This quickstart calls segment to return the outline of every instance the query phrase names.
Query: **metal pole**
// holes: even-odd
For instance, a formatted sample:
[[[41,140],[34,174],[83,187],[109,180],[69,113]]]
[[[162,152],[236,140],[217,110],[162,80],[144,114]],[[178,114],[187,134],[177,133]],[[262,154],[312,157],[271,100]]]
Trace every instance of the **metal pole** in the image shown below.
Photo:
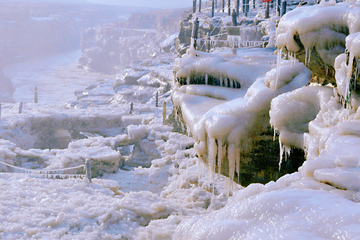
[[[158,107],[158,90],[156,93],[156,107]]]
[[[38,103],[38,95],[37,88],[35,85],[34,94],[34,103]]]
[[[276,9],[276,15],[279,16],[280,16],[281,12],[280,11],[281,0],[277,0]]]
[[[215,0],[212,0],[212,17],[214,17],[215,4]]]
[[[19,114],[22,113],[23,104],[22,100],[19,105]]]
[[[196,43],[198,35],[199,21],[197,16],[193,24],[193,28],[192,37],[194,40],[194,47],[196,50]]]
[[[130,107],[129,115],[130,114],[132,114],[133,110],[133,102],[131,102]]]
[[[230,0],[228,0],[228,15],[231,16],[231,5]]]
[[[196,11],[196,4],[197,0],[193,0],[193,13],[197,12]]]
[[[199,1],[199,12],[201,12],[201,7],[202,3],[201,5],[202,1],[200,0]]]
[[[233,26],[237,26],[237,16],[235,10],[236,9],[233,9],[232,16],[232,22]]]
[[[90,182],[91,182],[92,177],[91,176],[91,168],[89,159],[86,159],[85,161],[85,165],[86,175]]]
[[[210,52],[210,47],[211,49],[210,42],[210,36],[208,32],[207,34],[207,52]]]
[[[236,15],[239,16],[240,0],[236,0]]]
[[[286,8],[287,2],[285,1],[283,1],[281,7],[281,17],[286,14]]]

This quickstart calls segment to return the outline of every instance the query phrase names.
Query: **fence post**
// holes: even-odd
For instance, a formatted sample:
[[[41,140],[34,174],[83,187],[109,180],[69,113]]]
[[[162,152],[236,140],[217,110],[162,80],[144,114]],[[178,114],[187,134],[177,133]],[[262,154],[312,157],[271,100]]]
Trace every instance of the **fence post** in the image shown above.
[[[166,117],[166,103],[164,100],[163,109],[163,123],[165,123]]]
[[[215,4],[215,0],[212,0],[212,17],[214,17]]]
[[[249,13],[249,8],[250,0],[246,0],[246,4],[245,8],[246,12],[245,16],[247,17],[248,11]]]
[[[194,47],[196,50],[196,43],[198,35],[199,21],[197,16],[193,24],[193,28],[192,37],[194,40]]]
[[[158,90],[156,93],[156,107],[158,107]]]
[[[91,168],[89,159],[86,159],[85,161],[85,165],[86,175],[90,182],[91,182],[92,177],[91,176]]]
[[[287,2],[285,1],[283,1],[281,7],[281,16],[279,17],[282,17],[285,13],[286,15],[286,8]]]
[[[197,12],[196,11],[196,4],[197,0],[193,0],[193,13]]]
[[[19,114],[22,113],[23,104],[22,100],[19,105]]]
[[[240,0],[236,0],[236,15],[239,16]]]
[[[231,16],[231,4],[230,0],[228,0],[228,15]]]
[[[37,88],[35,85],[34,94],[34,103],[38,103],[38,95]]]
[[[276,7],[276,16],[280,16],[281,12],[280,11],[281,0],[277,0]]]
[[[233,26],[237,26],[237,16],[235,10],[236,9],[233,9],[232,16],[232,22]]]
[[[130,107],[129,115],[130,114],[132,114],[133,110],[133,102],[131,102]]]
[[[222,0],[222,12],[224,12],[225,4],[225,0]]]
[[[265,18],[267,18],[265,19],[269,18],[269,2],[266,2]]]

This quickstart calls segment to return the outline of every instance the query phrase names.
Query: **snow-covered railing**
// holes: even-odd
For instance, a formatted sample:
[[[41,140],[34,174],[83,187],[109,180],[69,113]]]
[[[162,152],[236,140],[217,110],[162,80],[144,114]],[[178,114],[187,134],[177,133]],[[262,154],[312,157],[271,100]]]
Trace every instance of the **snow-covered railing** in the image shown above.
[[[202,49],[205,46],[209,46],[210,49],[214,48],[217,46],[235,48],[248,48],[261,47],[265,47],[265,43],[266,45],[267,41],[241,41],[221,40],[212,40],[198,39],[196,42],[197,47],[198,49]]]
[[[0,173],[1,174],[24,174],[31,177],[41,178],[60,179],[76,178],[80,178],[82,179],[86,177],[91,181],[91,174],[90,163],[87,159],[85,163],[86,164],[73,167],[60,169],[30,169],[18,167],[4,162],[0,160],[0,164],[4,165],[14,170],[12,171],[14,172],[4,172]],[[85,169],[84,170],[85,174],[63,174],[63,172],[71,170],[79,169],[81,168]]]

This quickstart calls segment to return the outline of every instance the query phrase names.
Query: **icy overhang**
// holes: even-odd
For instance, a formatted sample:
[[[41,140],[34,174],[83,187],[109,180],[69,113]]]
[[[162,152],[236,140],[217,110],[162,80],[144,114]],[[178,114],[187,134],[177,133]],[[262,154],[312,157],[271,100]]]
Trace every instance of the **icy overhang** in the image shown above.
[[[333,72],[335,58],[340,54],[345,52],[345,38],[350,34],[360,32],[360,3],[356,2],[336,3],[332,1],[327,2],[323,1],[320,4],[312,6],[305,6],[299,7],[288,13],[283,16],[280,21],[276,33],[276,46],[280,49],[284,49],[297,57],[301,61],[305,63],[314,75],[312,76],[325,79],[328,78],[330,83],[334,81],[334,76],[327,76],[329,67]]]

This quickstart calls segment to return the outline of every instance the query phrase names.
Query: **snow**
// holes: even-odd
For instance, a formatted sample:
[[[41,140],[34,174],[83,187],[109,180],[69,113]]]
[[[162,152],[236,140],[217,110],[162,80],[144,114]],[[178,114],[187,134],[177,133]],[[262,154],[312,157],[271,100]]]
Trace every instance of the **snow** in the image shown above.
[[[59,171],[64,168],[83,167],[85,160],[90,159],[94,177],[91,182],[87,179],[33,177],[29,174],[21,174],[0,162],[0,238],[9,239],[41,238],[48,239],[275,239],[279,238],[294,239],[357,239],[360,233],[359,225],[360,177],[359,171],[360,141],[360,111],[357,95],[353,93],[350,106],[345,109],[341,99],[347,94],[352,64],[346,65],[346,54],[338,56],[335,62],[337,89],[330,86],[306,86],[311,76],[305,65],[295,60],[282,60],[275,66],[277,58],[273,48],[230,50],[208,54],[192,50],[172,64],[167,57],[134,63],[115,77],[91,82],[89,86],[76,92],[76,99],[60,105],[61,100],[47,96],[38,105],[24,100],[22,114],[18,113],[19,103],[3,103],[0,124],[0,161],[33,171]],[[240,152],[251,149],[251,139],[271,124],[278,135],[283,148],[297,147],[306,150],[306,160],[298,171],[266,184],[252,184],[245,188],[233,183],[234,173],[239,173]],[[346,37],[346,46],[350,52],[350,58],[359,57],[358,13],[358,3],[336,3],[323,1],[319,5],[297,8],[283,17],[279,24],[277,46],[296,52],[297,46],[292,40],[295,33],[306,34],[318,26],[311,24],[318,14],[321,27],[332,21],[337,24],[347,24],[351,34]],[[172,104],[181,109],[190,137],[173,132],[173,127],[162,124],[162,102],[167,104],[167,113],[171,112]],[[200,76],[208,80],[211,74],[220,78],[227,86],[215,86],[206,81],[201,85],[190,81],[190,76]],[[216,165],[220,170],[226,151],[229,159],[230,179],[215,173]],[[189,80],[186,84],[173,83],[173,67],[177,78]],[[63,174],[83,174],[82,170],[71,169]],[[159,94],[159,107],[155,107],[155,93]],[[335,14],[334,20],[324,17],[330,13]],[[310,38],[308,47],[318,44]],[[274,19],[267,21],[270,32]],[[298,18],[296,14],[307,15],[308,19]],[[166,46],[172,40],[173,36],[163,42]],[[134,111],[129,115],[131,101]],[[237,82],[242,88],[233,88]],[[46,103],[47,99],[56,103]]]

